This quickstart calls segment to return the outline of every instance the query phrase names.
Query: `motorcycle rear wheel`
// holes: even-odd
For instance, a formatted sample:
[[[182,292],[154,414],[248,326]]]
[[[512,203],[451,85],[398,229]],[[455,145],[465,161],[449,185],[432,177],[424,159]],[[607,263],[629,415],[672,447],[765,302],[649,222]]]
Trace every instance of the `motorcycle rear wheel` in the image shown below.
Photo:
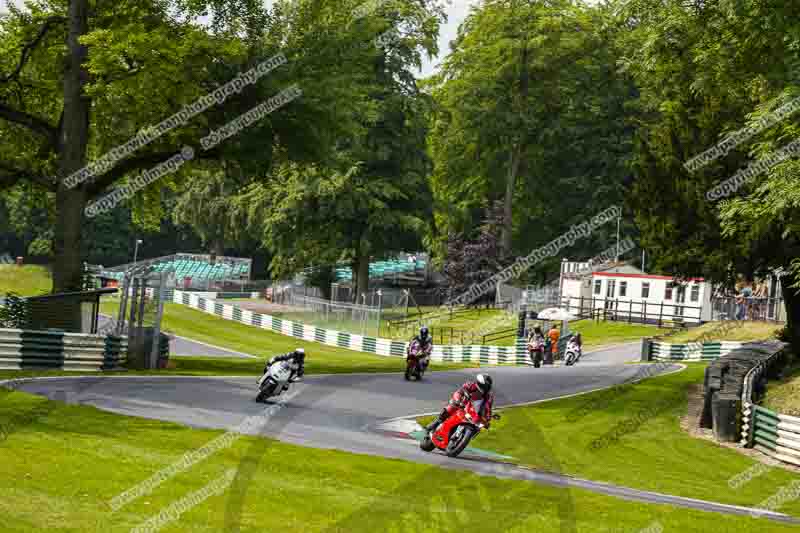
[[[475,430],[474,427],[466,426],[463,431],[461,438],[455,441],[451,440],[449,441],[445,452],[447,456],[455,458],[466,448],[474,434]]]

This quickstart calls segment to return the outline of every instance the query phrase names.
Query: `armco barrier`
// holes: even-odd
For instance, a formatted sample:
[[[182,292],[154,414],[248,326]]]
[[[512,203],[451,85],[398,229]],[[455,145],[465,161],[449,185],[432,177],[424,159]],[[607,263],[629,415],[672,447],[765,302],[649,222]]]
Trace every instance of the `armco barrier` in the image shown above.
[[[12,329],[0,329],[0,369],[54,369],[84,371],[93,371],[118,369],[127,359],[127,338],[108,335],[98,335]]]
[[[757,364],[745,375],[742,392],[742,434],[741,444],[746,447],[752,447],[780,461],[800,466],[800,418],[778,413],[755,404],[765,388],[766,374],[780,358],[782,351],[777,351]]]
[[[224,318],[304,340],[378,355],[404,357],[408,346],[406,342],[360,335],[321,328],[243,309],[235,305],[201,297],[186,291],[174,290],[173,301]],[[523,342],[517,342],[515,346],[491,346],[435,345],[431,357],[433,361],[448,362],[463,362],[489,364],[528,364],[529,360]]]
[[[743,431],[749,428],[748,421],[737,415],[752,402],[753,392],[760,393],[762,387],[755,381],[772,362],[777,360],[786,347],[786,343],[778,341],[744,343],[740,348],[714,360],[705,370],[704,387],[704,404],[699,426],[706,428],[713,428],[715,437],[720,441],[729,442],[739,441]]]
[[[744,410],[748,421],[748,429],[751,424],[753,428],[752,440],[754,448],[778,460],[800,466],[800,418],[778,413],[757,405],[752,404]],[[744,430],[743,434],[747,435]]]
[[[654,340],[649,343],[650,347],[650,360],[696,361],[713,360],[731,353],[744,347],[750,343],[742,342],[722,341],[706,342],[702,343],[674,344]]]

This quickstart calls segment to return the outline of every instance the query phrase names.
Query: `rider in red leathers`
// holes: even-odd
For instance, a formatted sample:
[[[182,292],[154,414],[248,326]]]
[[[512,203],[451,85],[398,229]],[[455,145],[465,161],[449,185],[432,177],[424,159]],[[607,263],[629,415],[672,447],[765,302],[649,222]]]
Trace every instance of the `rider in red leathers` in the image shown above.
[[[480,374],[476,378],[463,384],[452,396],[447,407],[442,410],[437,419],[426,427],[427,431],[432,432],[450,416],[463,408],[476,419],[482,421],[488,429],[491,418],[494,396],[492,390],[492,378],[485,374]]]

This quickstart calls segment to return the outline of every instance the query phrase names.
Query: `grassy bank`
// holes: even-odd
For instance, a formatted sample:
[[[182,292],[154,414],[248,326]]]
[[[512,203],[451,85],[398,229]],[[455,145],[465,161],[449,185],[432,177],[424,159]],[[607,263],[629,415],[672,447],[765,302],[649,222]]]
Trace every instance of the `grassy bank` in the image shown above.
[[[548,487],[526,482],[501,480],[401,461],[293,446],[268,439],[241,436],[195,465],[179,472],[116,511],[111,508],[111,500],[221,435],[219,431],[194,430],[174,424],[110,414],[86,406],[69,406],[21,393],[0,393],[0,420],[5,432],[0,442],[0,463],[4,475],[0,477],[0,513],[5,531],[32,532],[51,530],[85,532],[131,531],[188,495],[200,491],[227,472],[236,473],[232,485],[220,484],[221,492],[186,507],[184,513],[167,522],[163,531],[290,531],[294,532],[451,531],[473,530],[484,531],[590,532],[639,531],[657,522],[666,531],[697,532],[755,531],[780,532],[795,530],[769,521],[705,513],[671,507],[636,503],[582,491]]]
[[[792,365],[784,371],[783,376],[780,380],[772,381],[768,382],[765,396],[760,404],[767,408],[788,415],[800,417],[800,361],[795,359]]]
[[[741,342],[762,340],[774,338],[782,326],[767,322],[745,321],[726,321],[724,322],[709,322],[697,328],[693,328],[665,339],[665,342],[676,343],[684,343],[702,340],[707,342],[716,340],[721,341],[736,341]]]
[[[7,292],[13,292],[23,296],[31,296],[48,292],[52,289],[52,279],[49,270],[42,266],[34,265],[30,265],[19,267],[15,265],[0,265],[0,297],[4,297]]]
[[[657,335],[664,332],[664,330],[652,325],[631,324],[614,321],[595,321],[586,319],[568,323],[570,330],[581,334],[584,349],[636,341],[644,337]]]
[[[549,455],[557,460],[561,472],[590,479],[688,497],[755,507],[782,486],[800,478],[784,469],[773,469],[736,489],[729,487],[729,481],[755,464],[753,460],[733,450],[720,447],[710,442],[690,437],[679,428],[679,417],[686,413],[687,386],[703,382],[704,365],[692,364],[685,371],[597,393],[525,407],[503,409],[503,418],[490,431],[480,435],[476,446],[512,456],[525,464],[544,469],[554,469],[554,462],[545,459]],[[779,511],[800,516],[800,501],[787,502]],[[542,454],[542,448],[552,450],[552,454]],[[546,428],[546,431],[531,431],[531,428]]]

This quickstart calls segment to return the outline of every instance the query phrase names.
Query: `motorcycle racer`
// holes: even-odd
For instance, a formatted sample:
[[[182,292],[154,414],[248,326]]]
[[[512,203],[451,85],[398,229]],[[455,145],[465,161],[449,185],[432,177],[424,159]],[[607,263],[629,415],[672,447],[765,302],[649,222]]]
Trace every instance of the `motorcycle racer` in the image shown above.
[[[421,353],[419,357],[419,364],[423,369],[427,369],[433,347],[433,341],[426,326],[420,328],[418,335],[414,337],[409,345],[409,351],[414,342],[417,342],[420,348]]]
[[[441,412],[436,419],[426,427],[427,431],[432,432],[450,416],[461,409],[465,409],[470,416],[476,421],[481,420],[488,430],[492,416],[492,409],[495,395],[492,391],[492,378],[486,374],[479,374],[475,380],[468,381],[454,392],[448,404]]]
[[[305,370],[304,366],[305,360],[305,352],[303,348],[296,348],[294,351],[272,357],[266,364],[264,369],[264,373],[268,372],[269,368],[276,363],[286,361],[290,361],[292,365],[293,375],[290,381],[292,382],[301,380],[304,375]],[[283,390],[287,390],[289,385],[285,385]]]

